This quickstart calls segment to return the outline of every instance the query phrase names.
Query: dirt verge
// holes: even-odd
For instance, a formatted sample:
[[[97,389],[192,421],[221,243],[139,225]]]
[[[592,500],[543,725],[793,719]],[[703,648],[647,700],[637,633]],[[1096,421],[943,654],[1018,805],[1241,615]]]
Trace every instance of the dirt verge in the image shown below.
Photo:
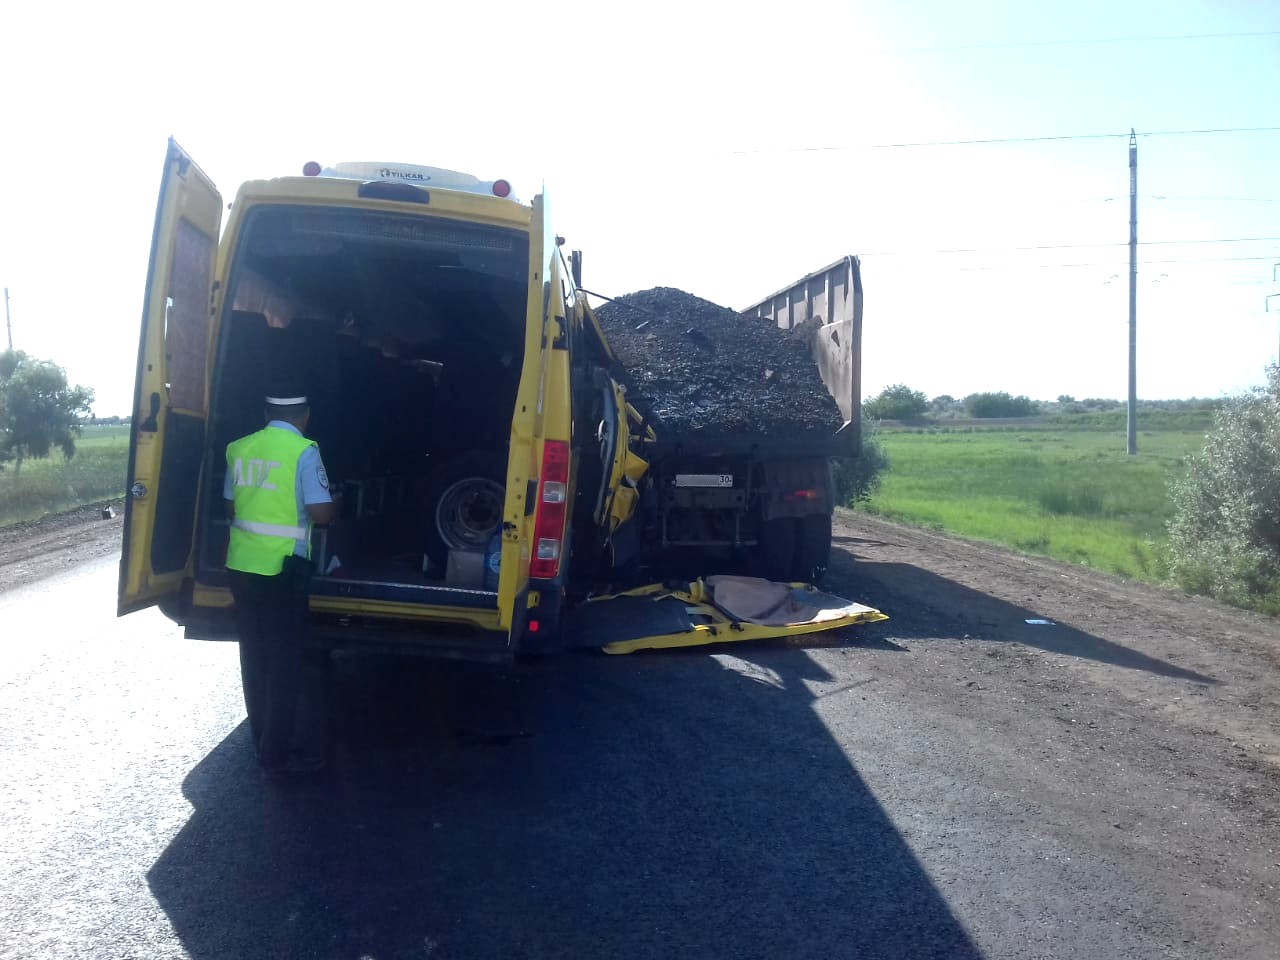
[[[123,499],[116,499],[82,506],[76,510],[7,526],[0,528],[0,592],[18,587],[52,575],[74,564],[112,554],[120,549],[123,524]],[[113,513],[112,518],[104,518],[103,513],[107,508]]]
[[[1257,798],[1256,813],[1274,818],[1280,807],[1280,621],[1227,607],[1206,599],[1121,579],[1087,569],[839,510],[829,587],[889,613],[883,632],[898,641],[944,639],[967,675],[962,699],[966,710],[983,714],[983,700],[974,689],[1001,690],[1020,701],[1022,717],[1068,715],[1086,724],[1091,737],[1118,754],[1128,753],[1139,719],[1154,721],[1146,730],[1175,755],[1200,759],[1211,780],[1231,781],[1243,770],[1249,774],[1242,796]],[[912,677],[920,688],[936,683],[940,677],[928,672]],[[946,677],[938,695],[955,697],[953,678]]]

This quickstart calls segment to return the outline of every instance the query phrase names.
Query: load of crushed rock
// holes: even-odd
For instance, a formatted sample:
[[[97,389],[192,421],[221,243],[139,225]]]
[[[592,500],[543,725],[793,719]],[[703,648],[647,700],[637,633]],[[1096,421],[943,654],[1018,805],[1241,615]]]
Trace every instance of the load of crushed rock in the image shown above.
[[[783,332],[767,320],[741,314],[675,288],[659,287],[624,295],[596,310],[607,340],[627,372],[632,393],[638,395],[663,440],[690,437],[737,437],[748,434],[774,434],[794,440],[798,435],[831,436],[843,423],[841,412],[822,381],[812,355],[806,328]]]

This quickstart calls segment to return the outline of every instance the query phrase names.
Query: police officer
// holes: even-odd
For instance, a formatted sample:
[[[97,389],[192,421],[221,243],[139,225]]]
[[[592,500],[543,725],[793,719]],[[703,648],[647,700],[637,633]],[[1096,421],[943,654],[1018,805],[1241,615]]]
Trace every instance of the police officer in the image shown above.
[[[309,582],[312,570],[310,539],[312,524],[327,525],[335,519],[336,509],[316,443],[303,436],[311,416],[307,398],[299,392],[283,391],[266,397],[266,427],[227,445],[224,497],[230,528],[227,563],[235,606],[246,709],[260,762],[270,771],[305,772],[324,767],[328,742],[328,658],[306,650]]]

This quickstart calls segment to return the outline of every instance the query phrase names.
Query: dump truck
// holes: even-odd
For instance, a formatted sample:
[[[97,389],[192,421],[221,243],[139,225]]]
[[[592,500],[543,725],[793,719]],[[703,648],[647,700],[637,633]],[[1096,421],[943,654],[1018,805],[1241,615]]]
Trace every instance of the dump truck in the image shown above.
[[[708,567],[678,581],[644,550],[646,524],[671,521],[671,511],[648,504],[673,491],[673,502],[695,506],[739,487],[738,462],[769,475],[772,461],[750,450],[688,449],[665,443],[634,403],[581,285],[581,254],[566,255],[551,223],[546,193],[522,203],[508,183],[432,167],[391,163],[307,164],[301,174],[241,184],[224,225],[225,203],[211,179],[170,139],[164,163],[144,299],[131,434],[117,613],[157,605],[193,639],[235,638],[225,560],[229,530],[221,499],[227,443],[262,427],[265,384],[282,371],[305,383],[313,411],[309,435],[318,442],[332,486],[343,490],[339,520],[310,534],[315,572],[309,592],[313,642],[329,647],[500,661],[522,654],[586,645],[610,652],[800,634],[881,619],[881,613],[790,577],[775,583]],[[851,430],[856,432],[857,319],[845,318],[833,389],[847,392],[852,363]],[[726,483],[688,482],[694,471],[724,474]],[[824,450],[806,448],[816,485]],[[854,260],[840,282],[857,284]]]
[[[832,459],[856,457],[861,450],[859,351],[862,316],[862,285],[857,257],[847,256],[738,312],[665,287],[618,298],[597,311],[614,351],[622,359],[622,376],[635,388],[631,400],[657,432],[647,445],[649,495],[640,499],[643,542],[652,546],[655,572],[664,575],[681,558],[694,565],[737,559],[750,571],[771,579],[815,581],[823,576],[830,552],[835,499],[831,470]]]

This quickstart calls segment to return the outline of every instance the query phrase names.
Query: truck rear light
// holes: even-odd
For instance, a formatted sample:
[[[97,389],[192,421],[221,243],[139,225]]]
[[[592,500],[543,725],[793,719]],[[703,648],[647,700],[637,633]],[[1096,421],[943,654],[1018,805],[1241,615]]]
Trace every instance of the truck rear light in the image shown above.
[[[544,441],[534,535],[535,550],[530,562],[529,576],[536,579],[553,579],[559,572],[566,515],[570,456],[569,444],[564,441]]]
[[[321,165],[315,161],[310,161],[305,163],[303,169],[303,175],[309,177],[319,176],[322,171]]]
[[[814,501],[820,499],[820,491],[813,489],[797,490],[785,495],[785,499],[793,500]]]
[[[508,181],[501,179],[494,182],[492,189],[495,196],[506,198],[511,192],[511,186]]]

